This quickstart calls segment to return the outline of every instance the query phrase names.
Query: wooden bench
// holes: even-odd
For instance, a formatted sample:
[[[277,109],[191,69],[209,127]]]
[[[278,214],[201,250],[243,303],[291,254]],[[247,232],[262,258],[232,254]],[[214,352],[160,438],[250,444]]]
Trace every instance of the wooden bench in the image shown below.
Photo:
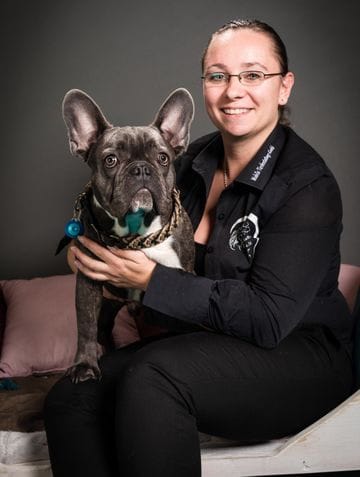
[[[202,477],[224,477],[259,476],[283,474],[308,474],[322,472],[360,470],[360,390],[356,390],[347,400],[315,423],[296,435],[290,437],[251,446],[237,446],[233,443],[215,439],[203,444],[201,453],[202,461]],[[360,286],[360,267],[342,264],[339,277],[339,287],[355,315],[359,315],[359,306],[354,310]],[[355,347],[354,351],[358,389],[360,384],[360,316],[357,316]]]

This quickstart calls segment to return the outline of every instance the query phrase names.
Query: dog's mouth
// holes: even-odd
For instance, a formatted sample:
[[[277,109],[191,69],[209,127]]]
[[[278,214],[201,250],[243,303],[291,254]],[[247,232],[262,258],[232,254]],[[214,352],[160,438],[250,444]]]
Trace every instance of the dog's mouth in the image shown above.
[[[124,223],[128,228],[130,234],[137,234],[141,225],[149,225],[156,214],[154,209],[155,205],[151,192],[146,188],[142,188],[135,194],[131,200],[129,208],[127,212],[124,217]]]
[[[154,207],[154,202],[153,197],[148,188],[143,188],[136,192],[136,193],[131,200],[128,211],[128,213],[138,213],[139,210],[143,210],[146,213],[151,211]]]

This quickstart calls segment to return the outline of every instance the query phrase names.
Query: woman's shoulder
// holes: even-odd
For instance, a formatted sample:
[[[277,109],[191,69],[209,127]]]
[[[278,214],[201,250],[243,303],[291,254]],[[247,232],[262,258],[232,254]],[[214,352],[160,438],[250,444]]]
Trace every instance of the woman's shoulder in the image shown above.
[[[302,138],[290,127],[284,127],[286,138],[283,148],[276,165],[275,174],[282,177],[286,182],[311,181],[323,175],[334,177],[325,161],[317,151],[306,141]]]
[[[204,135],[191,142],[188,147],[186,151],[177,158],[175,162],[175,167],[178,174],[182,170],[186,169],[191,166],[193,159],[205,148],[213,141],[218,139],[220,137],[220,133],[217,131]]]

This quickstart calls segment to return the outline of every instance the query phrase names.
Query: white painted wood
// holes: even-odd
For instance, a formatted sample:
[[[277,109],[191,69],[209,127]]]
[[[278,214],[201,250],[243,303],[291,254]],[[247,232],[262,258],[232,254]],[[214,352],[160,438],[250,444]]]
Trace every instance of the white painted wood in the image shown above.
[[[202,462],[202,477],[235,477],[280,474],[305,473],[309,474],[319,472],[354,470],[360,469],[360,389],[335,409],[315,423],[296,435],[289,438],[270,442],[266,444],[242,447],[233,445],[226,447],[211,448],[212,444],[207,448],[203,448],[201,452]]]
[[[42,461],[38,462],[23,464],[14,464],[10,465],[0,464],[0,476],[3,477],[52,477],[51,467],[49,461]]]
[[[229,441],[223,439],[213,438],[209,442],[205,442],[201,451],[202,463],[202,477],[246,477],[263,475],[300,473],[309,474],[319,472],[354,470],[360,469],[360,389],[335,409],[315,423],[296,435],[291,437],[252,446],[237,446]],[[49,461],[24,464],[5,465],[0,463],[0,477],[52,477]]]

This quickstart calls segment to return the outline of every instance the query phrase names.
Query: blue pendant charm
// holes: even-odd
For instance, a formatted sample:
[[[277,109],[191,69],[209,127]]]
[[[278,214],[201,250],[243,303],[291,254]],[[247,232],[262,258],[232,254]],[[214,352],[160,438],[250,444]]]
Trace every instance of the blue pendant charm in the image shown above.
[[[138,209],[138,211],[133,213],[127,213],[125,217],[125,222],[129,229],[129,233],[133,235],[137,233],[143,222],[144,214],[145,216],[145,211],[142,209]]]
[[[72,220],[68,221],[65,227],[65,234],[70,238],[74,239],[83,234],[84,233],[84,229],[83,225],[80,220],[76,219],[70,219]]]

